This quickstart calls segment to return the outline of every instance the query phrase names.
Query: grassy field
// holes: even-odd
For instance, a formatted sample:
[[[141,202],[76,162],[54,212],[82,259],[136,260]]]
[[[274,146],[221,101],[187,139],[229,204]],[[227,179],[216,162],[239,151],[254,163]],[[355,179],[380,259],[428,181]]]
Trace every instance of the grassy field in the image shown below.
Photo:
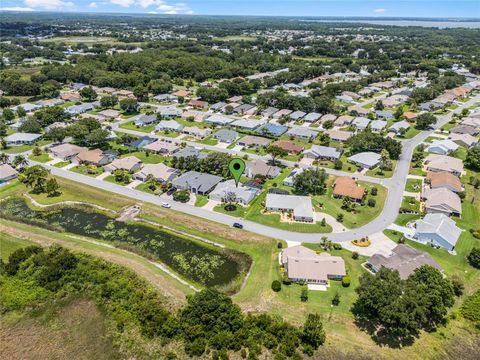
[[[51,141],[47,140],[42,140],[40,141],[39,141],[34,144],[28,144],[16,146],[12,146],[6,149],[3,149],[2,152],[9,154],[17,154],[32,150],[36,147],[47,145],[51,143]]]
[[[367,176],[371,176],[377,178],[391,178],[393,175],[396,165],[396,160],[393,160],[392,163],[392,170],[382,170],[377,167],[369,170],[366,173]]]
[[[144,126],[139,126],[135,125],[133,121],[131,122],[125,123],[120,125],[119,127],[125,129],[138,131],[148,133],[150,133],[155,130],[156,124],[152,124]]]
[[[46,163],[52,160],[52,159],[48,153],[42,153],[41,155],[35,156],[32,154],[28,156],[28,159],[38,162],[42,163]]]
[[[46,39],[42,39],[41,42],[48,42],[63,43],[67,45],[86,44],[106,44],[110,45],[121,44],[126,44],[112,37],[88,36],[76,36],[72,37],[66,36],[56,36],[51,38]],[[141,44],[139,43],[128,43],[131,44]]]
[[[27,246],[35,244],[27,240],[21,239],[16,238],[7,234],[0,234],[0,258],[6,262],[11,253],[20,248],[26,247]]]

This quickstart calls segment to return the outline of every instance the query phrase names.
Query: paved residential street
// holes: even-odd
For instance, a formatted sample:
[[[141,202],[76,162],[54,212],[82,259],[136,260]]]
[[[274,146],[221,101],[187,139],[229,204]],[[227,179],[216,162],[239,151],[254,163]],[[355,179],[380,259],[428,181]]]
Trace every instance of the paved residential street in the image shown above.
[[[358,176],[359,179],[381,184],[389,189],[384,207],[380,215],[369,223],[361,227],[347,231],[327,234],[307,233],[301,233],[283,230],[266,226],[261,224],[186,204],[175,202],[165,196],[157,196],[119,185],[44,164],[35,163],[48,167],[54,175],[129,197],[160,206],[164,201],[170,201],[172,209],[203,218],[228,225],[238,222],[244,224],[244,229],[265,236],[291,241],[318,243],[323,236],[335,242],[346,242],[363,237],[371,236],[381,232],[392,224],[398,215],[409,170],[411,157],[415,147],[421,143],[436,130],[448,123],[455,113],[459,113],[462,109],[470,106],[480,100],[480,95],[477,95],[447,115],[438,116],[438,121],[432,130],[423,131],[413,138],[408,140],[403,140],[403,150],[392,178],[388,179],[379,179],[366,176]],[[225,151],[235,155],[242,156],[246,153],[190,142],[186,142],[190,145],[218,151]],[[141,136],[148,135],[146,133],[118,128],[118,123],[114,125],[114,130]],[[326,169],[329,174],[340,175],[352,176],[352,174],[330,169]],[[288,166],[293,166],[293,163],[284,161],[283,163]],[[253,158],[261,157],[256,155],[247,154]]]

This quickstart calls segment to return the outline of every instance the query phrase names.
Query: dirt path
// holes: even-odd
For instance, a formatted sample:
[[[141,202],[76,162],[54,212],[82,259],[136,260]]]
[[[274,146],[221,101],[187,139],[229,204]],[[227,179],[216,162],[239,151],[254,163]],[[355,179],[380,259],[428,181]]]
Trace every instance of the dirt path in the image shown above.
[[[35,234],[30,232],[9,226],[4,224],[0,224],[0,234],[5,233],[18,238],[29,240],[43,246],[49,246],[53,244],[58,244],[66,248],[100,257],[111,262],[124,266],[134,271],[149,282],[153,286],[158,289],[160,293],[164,295],[166,299],[166,306],[172,309],[176,309],[186,302],[185,293],[172,283],[176,279],[170,279],[160,271],[156,271],[145,263],[147,260],[137,255],[120,249],[105,247],[105,250],[91,249],[76,243],[56,237],[47,235],[47,231],[43,229],[37,230]],[[113,251],[120,253],[118,254],[114,253]],[[148,262],[154,266],[157,265]]]

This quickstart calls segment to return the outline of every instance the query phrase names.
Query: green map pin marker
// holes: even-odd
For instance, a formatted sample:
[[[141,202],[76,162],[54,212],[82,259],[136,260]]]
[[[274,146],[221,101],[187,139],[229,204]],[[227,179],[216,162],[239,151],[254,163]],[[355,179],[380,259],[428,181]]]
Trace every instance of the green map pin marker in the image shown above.
[[[245,163],[242,159],[236,158],[235,158],[230,161],[228,166],[229,170],[233,177],[236,183],[237,188],[238,184],[241,177],[245,169]]]

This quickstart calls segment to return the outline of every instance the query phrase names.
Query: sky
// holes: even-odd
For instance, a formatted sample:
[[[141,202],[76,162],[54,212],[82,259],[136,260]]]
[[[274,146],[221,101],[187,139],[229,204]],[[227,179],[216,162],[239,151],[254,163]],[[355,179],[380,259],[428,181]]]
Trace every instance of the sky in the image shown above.
[[[226,15],[258,15],[281,16],[351,16],[374,17],[438,17],[465,18],[480,17],[480,0],[474,0],[316,0],[0,0],[0,11],[30,11],[96,12],[142,13],[161,14]]]

